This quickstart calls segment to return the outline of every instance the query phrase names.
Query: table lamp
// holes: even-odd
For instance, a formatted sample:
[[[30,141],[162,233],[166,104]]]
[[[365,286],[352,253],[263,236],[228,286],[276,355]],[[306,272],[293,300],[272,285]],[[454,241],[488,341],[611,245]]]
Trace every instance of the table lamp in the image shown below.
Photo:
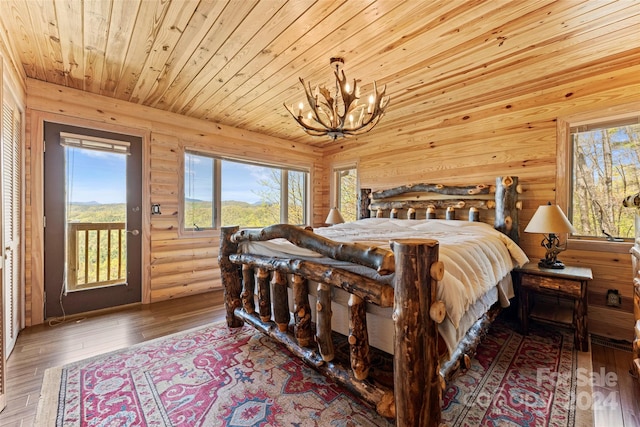
[[[344,223],[344,220],[338,209],[335,207],[330,210],[330,211],[325,221],[326,224],[332,225],[342,223]]]
[[[560,244],[560,240],[557,235],[559,233],[573,233],[575,230],[562,211],[557,205],[550,204],[539,206],[524,231],[531,233],[538,233],[545,234],[541,244],[546,250],[545,258],[540,260],[539,267],[553,269],[562,269],[566,266],[557,258],[557,254],[567,249],[566,242],[563,248]]]

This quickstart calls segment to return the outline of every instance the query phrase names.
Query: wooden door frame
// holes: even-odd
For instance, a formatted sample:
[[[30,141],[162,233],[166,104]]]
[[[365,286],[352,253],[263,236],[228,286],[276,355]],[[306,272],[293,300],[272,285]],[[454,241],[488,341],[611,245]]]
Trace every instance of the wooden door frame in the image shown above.
[[[28,236],[30,245],[30,259],[24,261],[30,262],[26,270],[30,272],[31,278],[26,280],[29,290],[30,315],[26,318],[27,325],[36,325],[44,322],[44,157],[44,123],[48,122],[81,127],[136,136],[142,138],[142,218],[141,243],[142,247],[141,260],[141,278],[142,304],[149,304],[151,299],[150,278],[150,224],[151,206],[149,202],[150,198],[150,146],[151,136],[149,130],[106,123],[58,114],[34,110],[27,108],[29,136],[27,141],[30,169],[29,190],[27,202],[30,206],[27,221],[30,225],[30,236]]]
[[[6,387],[6,360],[7,356],[5,353],[5,334],[6,334],[4,318],[4,262],[0,260],[0,412],[6,407],[7,398]],[[4,67],[2,59],[2,55],[0,55],[0,108],[4,100]],[[0,209],[0,224],[4,224],[4,209]],[[3,232],[4,227],[0,227],[0,242],[3,242],[4,237]],[[0,119],[0,136],[2,131],[2,124]]]

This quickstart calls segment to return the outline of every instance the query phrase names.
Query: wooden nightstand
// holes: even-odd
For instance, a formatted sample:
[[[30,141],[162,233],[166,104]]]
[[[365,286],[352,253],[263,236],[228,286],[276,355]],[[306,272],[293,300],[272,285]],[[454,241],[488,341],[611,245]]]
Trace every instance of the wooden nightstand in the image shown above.
[[[524,266],[513,271],[517,290],[519,294],[519,312],[522,334],[528,333],[528,327],[529,317],[546,321],[567,324],[572,324],[575,330],[575,346],[582,351],[588,351],[587,300],[587,282],[593,278],[591,269],[586,267],[567,266],[563,269],[542,269],[535,263],[529,263]],[[542,294],[560,298],[573,300],[573,313],[563,317],[562,310],[554,310],[551,316],[545,315],[543,307],[532,311],[532,302],[529,297],[531,293]]]

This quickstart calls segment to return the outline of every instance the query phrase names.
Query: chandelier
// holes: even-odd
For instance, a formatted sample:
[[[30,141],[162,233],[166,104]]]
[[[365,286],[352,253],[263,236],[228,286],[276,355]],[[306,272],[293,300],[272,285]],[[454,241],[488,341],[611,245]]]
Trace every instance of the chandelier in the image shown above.
[[[330,90],[323,86],[311,90],[311,84],[306,84],[302,78],[299,79],[304,89],[310,109],[306,112],[304,103],[300,102],[298,110],[294,111],[293,105],[285,107],[307,134],[314,136],[328,135],[332,140],[349,135],[358,135],[369,131],[375,126],[383,115],[391,97],[385,96],[386,84],[379,93],[375,80],[373,84],[373,92],[369,97],[367,104],[359,104],[360,90],[354,78],[352,87],[348,83],[344,72],[340,69],[344,62],[344,58],[336,57],[330,59],[331,68],[335,68],[335,93],[333,97]]]

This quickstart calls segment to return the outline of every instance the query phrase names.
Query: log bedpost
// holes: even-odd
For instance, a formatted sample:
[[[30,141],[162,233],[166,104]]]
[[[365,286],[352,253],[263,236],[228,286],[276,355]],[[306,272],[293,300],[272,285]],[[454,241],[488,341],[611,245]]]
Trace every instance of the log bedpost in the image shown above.
[[[288,302],[288,291],[286,274],[276,269],[273,273],[273,309],[274,319],[278,327],[281,332],[286,332],[290,321],[290,314]]]
[[[269,280],[270,280],[270,272],[263,268],[258,268],[257,276],[258,288],[258,293],[259,315],[262,321],[267,322],[271,320],[271,292]]]
[[[332,334],[331,322],[332,318],[331,299],[331,286],[320,282],[317,287],[316,320],[316,339],[320,353],[324,361],[328,362],[334,359],[335,354],[333,342],[331,334]]]
[[[350,345],[350,359],[351,367],[355,377],[359,380],[365,380],[368,376],[371,362],[366,319],[366,305],[363,299],[351,293],[348,303],[350,316],[348,341]]]
[[[292,279],[293,285],[294,307],[294,313],[295,325],[294,332],[299,345],[303,347],[311,345],[313,335],[311,325],[311,312],[308,295],[308,283],[306,279],[300,275],[294,274]]]
[[[238,245],[231,240],[232,235],[239,230],[238,226],[221,227],[221,243],[218,261],[221,272],[221,278],[224,290],[224,296],[226,312],[226,319],[228,327],[239,327],[243,325],[243,321],[235,317],[234,312],[236,308],[241,306],[241,298],[242,286],[240,274],[240,268],[232,263],[229,259],[230,255],[236,253],[238,249]]]
[[[358,201],[358,219],[370,218],[369,201],[370,203],[369,197],[371,193],[371,189],[361,189],[359,194]]]
[[[439,371],[437,344],[438,340],[436,323],[429,314],[431,305],[436,302],[437,280],[438,274],[432,271],[432,265],[438,261],[438,242],[434,240],[416,239],[398,239],[391,242],[396,261],[394,310],[393,315],[395,330],[394,359],[394,393],[396,409],[396,425],[410,427],[435,427],[439,425],[441,414],[441,383]]]
[[[500,177],[496,178],[496,195],[495,222],[494,227],[511,238],[514,242],[518,243],[519,239],[519,232],[518,215],[517,211],[518,207],[517,201],[519,189],[518,182],[518,177],[509,176],[505,177]]]
[[[253,267],[252,267],[243,263],[242,267],[243,279],[243,290],[241,296],[243,307],[247,313],[251,314],[255,312],[255,276]]]

